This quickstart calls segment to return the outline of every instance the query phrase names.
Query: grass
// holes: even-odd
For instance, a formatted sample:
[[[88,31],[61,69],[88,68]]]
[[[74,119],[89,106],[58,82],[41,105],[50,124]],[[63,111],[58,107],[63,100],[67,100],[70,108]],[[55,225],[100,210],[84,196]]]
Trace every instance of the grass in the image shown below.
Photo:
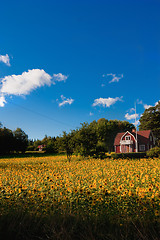
[[[158,240],[160,235],[160,159],[157,158],[153,159],[129,160],[125,159],[117,160],[107,159],[103,160],[87,159],[80,160],[74,156],[69,164],[65,156],[40,156],[38,157],[10,158],[0,159],[0,206],[1,210],[0,219],[0,227],[1,239],[60,239],[92,239],[96,240],[107,239],[114,239],[118,240],[123,239],[133,239]]]

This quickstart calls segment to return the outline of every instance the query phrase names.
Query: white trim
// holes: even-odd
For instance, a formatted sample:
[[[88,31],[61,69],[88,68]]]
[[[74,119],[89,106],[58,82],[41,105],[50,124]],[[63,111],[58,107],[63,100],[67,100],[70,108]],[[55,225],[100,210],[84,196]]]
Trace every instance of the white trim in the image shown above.
[[[126,135],[125,138],[126,141],[127,140],[131,140],[131,136],[130,135]],[[130,139],[126,139],[126,138],[128,138]]]
[[[122,144],[121,143],[121,141],[124,141],[122,140],[124,136],[128,133],[131,138],[132,135],[136,143],[136,138],[135,137],[131,132],[127,131],[126,131],[121,138],[120,141],[120,152],[122,152],[122,150],[121,145],[124,145]],[[131,151],[130,144],[129,145],[129,153]],[[131,140],[130,139],[130,141],[131,141]],[[133,152],[133,149],[132,150]]]
[[[120,140],[121,141],[124,136],[128,133],[133,136],[133,137],[135,140],[136,142],[136,140],[133,134],[128,131],[126,131],[123,135]]]

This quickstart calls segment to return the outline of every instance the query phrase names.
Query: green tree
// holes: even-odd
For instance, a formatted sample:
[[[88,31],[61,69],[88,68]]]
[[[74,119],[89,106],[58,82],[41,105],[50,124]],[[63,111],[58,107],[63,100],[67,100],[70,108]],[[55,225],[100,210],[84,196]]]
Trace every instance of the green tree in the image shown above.
[[[33,144],[35,152],[37,149],[38,151],[38,146],[42,144],[42,141],[38,139],[35,140],[34,138]]]
[[[14,141],[13,134],[11,130],[4,127],[5,128],[0,128],[0,153],[3,154],[9,153],[14,150]]]
[[[19,151],[24,153],[26,151],[28,144],[28,136],[21,128],[17,128],[14,132],[13,130],[14,142],[14,148],[18,153]]]
[[[93,156],[96,152],[97,138],[96,125],[97,125],[96,121],[93,121],[93,122],[89,124],[88,123],[84,123],[80,124],[83,126],[76,132],[74,139],[75,143],[75,150],[76,154],[79,154],[84,157],[89,156]]]
[[[69,133],[68,134],[64,131],[62,136],[58,138],[57,137],[58,146],[59,150],[64,151],[65,151],[67,155],[67,158],[70,162],[73,153],[74,151],[74,142],[73,138],[74,134],[74,131],[73,131]]]
[[[126,121],[112,120],[108,120],[104,118],[102,118],[97,121],[97,131],[98,143],[102,143],[99,145],[104,148],[105,151],[109,151],[109,152],[113,151],[113,146],[115,137],[118,132],[132,131],[132,130],[134,127],[134,125]]]
[[[160,100],[157,105],[153,107],[151,107],[145,110],[141,117],[139,121],[140,121],[139,130],[152,130],[153,133],[157,140],[157,144],[158,142],[160,146]]]
[[[47,153],[56,153],[57,151],[56,145],[55,141],[56,143],[56,138],[55,137],[51,137],[49,136],[48,138],[47,134],[43,140],[42,139],[42,144],[46,147],[44,148]]]

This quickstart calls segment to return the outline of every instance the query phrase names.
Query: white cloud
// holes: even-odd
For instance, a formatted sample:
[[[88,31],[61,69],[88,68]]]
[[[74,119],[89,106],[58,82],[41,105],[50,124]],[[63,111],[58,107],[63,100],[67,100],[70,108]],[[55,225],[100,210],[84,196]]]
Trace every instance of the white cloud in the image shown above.
[[[56,82],[56,81],[59,82],[64,81],[65,82],[67,80],[68,76],[61,74],[63,73],[59,73],[57,74],[53,74],[53,81]]]
[[[108,97],[110,98],[103,98],[95,99],[93,104],[91,105],[93,106],[97,106],[98,104],[98,106],[102,105],[104,107],[109,107],[114,104],[118,101],[122,101],[122,99],[123,97],[118,98],[120,97],[112,98]]]
[[[125,118],[128,120],[134,119],[139,117],[139,114],[133,114],[129,115],[128,112],[126,115],[125,113]]]
[[[143,106],[143,104],[142,100],[137,99],[137,103],[140,104],[142,104]]]
[[[4,106],[6,102],[6,101],[3,95],[1,96],[0,97],[0,107],[4,107]]]
[[[160,100],[156,102],[155,105],[156,106],[160,101]]]
[[[12,66],[10,64],[10,59],[8,55],[8,54],[4,55],[0,55],[0,61],[4,63],[8,66]]]
[[[28,95],[30,92],[39,87],[46,85],[50,86],[52,82],[51,79],[53,78],[43,70],[38,69],[34,69],[32,70],[28,70],[28,72],[24,72],[20,75],[13,75],[7,76],[1,79],[2,81],[2,86],[0,90],[0,92],[6,95]]]
[[[116,74],[111,73],[109,74],[105,74],[107,75],[103,74],[102,77],[108,76],[106,77],[110,76],[113,78],[108,82],[110,83],[115,82],[119,82],[119,80],[123,78],[123,74],[118,74],[116,77]]]
[[[144,108],[147,109],[153,106],[151,105],[143,104]]]
[[[11,95],[22,96],[30,94],[30,92],[36,89],[45,85],[50,86],[52,85],[50,84],[55,84],[55,76],[54,78],[43,70],[44,69],[31,69],[33,70],[28,70],[28,72],[24,72],[20,75],[12,75],[6,76],[3,78],[1,78],[0,90],[0,94],[1,102],[0,106],[4,105],[6,103],[5,98],[8,95],[13,96]],[[59,82],[61,77],[61,81],[64,81],[67,79],[66,76],[60,73],[55,75],[57,76],[57,81]],[[59,80],[58,79],[58,75],[59,76]]]
[[[62,101],[63,102],[59,103],[59,107],[63,106],[67,104],[71,105],[74,101],[75,100],[71,98],[67,98],[62,95],[61,96]]]
[[[133,124],[137,127],[138,124],[140,123],[139,120],[136,120],[136,121],[131,124]]]
[[[131,112],[135,111],[135,108],[131,108],[129,111]]]
[[[91,112],[88,114],[91,116],[95,115]]]
[[[144,101],[140,100],[142,101],[138,100],[137,101],[138,104],[142,104],[145,110],[146,109],[147,109],[154,106],[151,105],[149,105],[142,102]],[[154,107],[155,106],[159,103],[157,101],[155,104]]]

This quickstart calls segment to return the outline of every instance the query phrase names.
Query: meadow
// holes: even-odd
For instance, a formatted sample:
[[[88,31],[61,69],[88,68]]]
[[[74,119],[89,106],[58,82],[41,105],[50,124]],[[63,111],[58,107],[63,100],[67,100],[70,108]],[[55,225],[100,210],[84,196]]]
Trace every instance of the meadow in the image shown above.
[[[43,157],[36,157],[4,159],[0,159],[0,232],[3,239],[60,239],[131,239],[152,239],[156,240],[160,239],[160,158],[131,160],[124,159],[118,160],[106,159],[102,160],[96,159],[81,159],[77,157],[72,157],[71,163],[67,161],[66,156],[45,156]]]

